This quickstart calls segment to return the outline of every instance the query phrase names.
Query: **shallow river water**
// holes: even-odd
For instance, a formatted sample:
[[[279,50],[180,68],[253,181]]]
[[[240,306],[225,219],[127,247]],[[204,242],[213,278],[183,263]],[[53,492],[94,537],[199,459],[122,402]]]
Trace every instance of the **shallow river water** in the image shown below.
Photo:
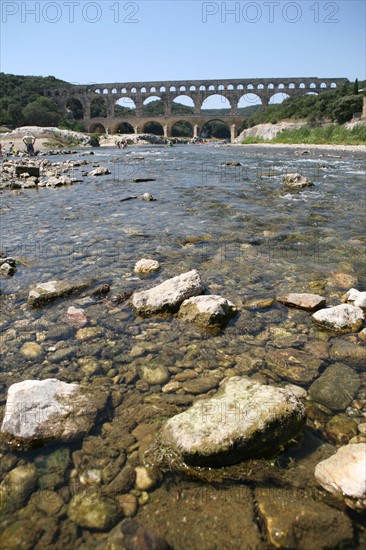
[[[336,447],[359,435],[358,425],[365,422],[366,381],[358,350],[366,346],[357,334],[337,335],[315,327],[309,313],[270,301],[283,292],[312,292],[326,296],[328,305],[337,305],[350,287],[365,291],[365,190],[364,157],[361,153],[334,153],[315,151],[302,155],[300,150],[203,145],[171,147],[102,148],[89,158],[83,150],[72,157],[108,167],[111,175],[82,178],[82,182],[67,187],[2,191],[1,220],[2,253],[19,260],[15,276],[1,278],[2,365],[0,371],[1,419],[9,385],[23,380],[55,378],[68,382],[109,386],[112,395],[108,409],[88,437],[71,445],[54,445],[26,452],[11,451],[1,442],[1,478],[18,465],[35,464],[38,484],[0,524],[4,534],[0,549],[100,549],[124,548],[112,528],[104,532],[78,527],[68,516],[68,505],[74,494],[93,484],[109,498],[127,494],[138,510],[131,524],[125,519],[125,548],[164,548],[162,541],[151,542],[152,532],[164,538],[176,550],[275,548],[276,536],[270,533],[269,523],[276,522],[278,532],[290,531],[285,543],[279,535],[278,548],[361,548],[366,542],[361,515],[325,493],[314,481],[314,465],[335,452]],[[356,368],[360,379],[359,392],[346,410],[332,411],[305,398],[309,418],[303,439],[292,448],[271,459],[244,463],[235,467],[178,474],[165,465],[157,483],[147,493],[136,489],[128,478],[114,495],[110,485],[119,473],[143,463],[145,452],[162,422],[203,396],[214,394],[214,387],[190,392],[183,389],[184,381],[198,381],[207,376],[249,375],[265,383],[284,385],[293,381],[289,372],[281,378],[266,362],[267,352],[280,348],[305,350],[323,360],[322,370],[337,360]],[[222,332],[210,333],[173,317],[137,317],[128,300],[112,298],[127,292],[144,289],[191,269],[197,269],[209,293],[227,297],[239,307],[240,313]],[[30,285],[54,279],[110,284],[111,290],[107,295],[74,295],[34,310],[26,304]],[[93,332],[82,334],[65,322],[64,315],[70,305],[83,308]],[[306,510],[309,502],[326,506],[318,513],[304,512],[307,521],[298,529],[286,523],[292,505]],[[140,377],[142,365],[166,367],[170,377],[162,384],[149,384]],[[153,277],[136,277],[133,265],[141,258],[158,259],[162,269]],[[283,174],[295,172],[311,178],[315,185],[295,192],[282,184]],[[20,351],[25,342],[37,342],[42,348],[33,360]],[[344,526],[333,532],[335,510],[344,520]],[[167,380],[178,382],[173,391],[164,391]],[[139,196],[150,192],[156,200],[146,203]],[[295,384],[307,390],[310,382],[298,380]],[[43,502],[48,499],[59,504],[49,508]],[[222,165],[227,161],[241,162],[240,166]],[[49,157],[53,161],[63,161],[70,157]],[[137,178],[150,178],[154,181],[133,182]],[[139,525],[140,537],[132,535]]]

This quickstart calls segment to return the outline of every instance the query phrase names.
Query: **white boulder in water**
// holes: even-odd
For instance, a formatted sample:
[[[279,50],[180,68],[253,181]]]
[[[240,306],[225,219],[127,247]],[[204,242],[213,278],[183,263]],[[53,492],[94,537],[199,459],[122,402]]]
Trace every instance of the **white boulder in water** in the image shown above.
[[[171,418],[163,427],[161,433],[161,443],[187,464],[212,466],[237,463],[242,459],[265,455],[276,450],[297,435],[305,423],[306,417],[305,407],[293,393],[285,389],[262,384],[245,377],[232,377],[225,382],[215,396],[209,399],[199,401],[186,411]]]
[[[325,308],[318,311],[312,315],[314,321],[325,328],[331,329],[342,332],[355,332],[361,329],[364,318],[364,314],[361,308],[348,304],[343,304],[329,308]]]
[[[11,445],[21,448],[29,448],[51,440],[66,442],[77,439],[88,433],[94,424],[98,412],[104,408],[108,395],[103,389],[85,388],[75,384],[70,384],[54,379],[47,379],[42,381],[34,380],[27,380],[9,386],[3,422],[1,428],[2,437]]]
[[[199,274],[195,269],[167,280],[151,289],[134,293],[132,299],[132,304],[137,311],[142,314],[152,314],[162,312],[176,312],[183,301],[188,298],[202,294],[205,291]]]
[[[180,307],[178,316],[185,320],[195,322],[206,327],[211,326],[225,326],[231,318],[237,313],[237,308],[232,302],[218,295],[200,296],[192,297],[184,301]]]

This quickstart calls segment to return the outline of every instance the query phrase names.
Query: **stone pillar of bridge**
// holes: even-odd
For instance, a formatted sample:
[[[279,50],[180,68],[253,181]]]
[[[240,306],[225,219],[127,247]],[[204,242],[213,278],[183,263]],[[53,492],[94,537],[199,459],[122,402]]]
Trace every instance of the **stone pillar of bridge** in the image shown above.
[[[164,105],[164,112],[165,116],[171,116],[172,104],[171,94],[169,93],[165,93],[167,94],[163,94],[162,100]]]
[[[164,138],[166,138],[170,137],[170,127],[169,129],[168,125],[164,125],[163,127],[164,133]]]
[[[91,102],[88,100],[84,100],[84,102],[82,102],[83,110],[83,118],[86,119],[90,119],[91,117]]]
[[[106,103],[107,111],[107,118],[114,118],[115,114],[114,107],[114,103],[113,99],[109,99],[109,97]]]
[[[136,96],[134,99],[135,104],[136,108],[136,115],[137,117],[141,117],[142,116],[143,102],[141,97]]]
[[[237,128],[236,124],[232,124],[230,129],[231,131],[231,143],[233,143],[237,136]]]
[[[201,94],[198,94],[196,97],[192,98],[194,102],[194,114],[196,115],[200,115],[201,113],[201,106],[204,99]]]
[[[198,124],[194,125],[193,130],[193,137],[196,138],[198,137],[199,129],[198,125],[196,125]]]
[[[134,128],[134,132],[135,134],[139,134],[140,132],[140,128],[139,126],[135,126]]]
[[[229,99],[229,100],[231,108],[230,114],[233,116],[236,116],[238,112],[238,108],[236,99],[232,98]]]

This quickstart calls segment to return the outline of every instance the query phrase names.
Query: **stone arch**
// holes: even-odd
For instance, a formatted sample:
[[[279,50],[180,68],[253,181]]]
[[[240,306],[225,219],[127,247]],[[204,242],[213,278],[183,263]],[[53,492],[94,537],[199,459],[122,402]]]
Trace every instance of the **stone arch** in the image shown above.
[[[308,92],[304,95],[311,95],[318,96],[318,93],[316,92]]]
[[[181,87],[180,85],[179,91],[186,91],[186,86],[182,85]]]
[[[105,127],[100,123],[94,123],[90,125],[89,129],[89,133],[93,133],[104,134],[106,133]]]
[[[225,97],[225,95],[217,93],[216,93],[208,95],[205,99],[204,98],[201,104],[201,110],[210,109],[231,109],[231,105],[229,100]]]
[[[254,88],[253,84],[248,84],[247,87],[248,90],[253,90]]]
[[[156,95],[152,95],[145,99],[143,103],[142,108],[142,114],[146,116],[157,116],[164,115],[165,111],[164,103],[160,97]],[[154,102],[154,106],[150,106],[148,105]]]
[[[231,135],[230,129],[227,123],[219,119],[212,119],[204,124],[201,129],[200,134],[202,138],[211,138],[211,137],[219,139],[230,139]]]
[[[134,129],[132,125],[127,122],[121,122],[116,125],[114,129],[114,133],[127,134],[134,134]]]
[[[152,93],[156,93],[156,88],[155,86],[151,86],[149,92]]]
[[[202,85],[200,85],[199,90],[200,91],[206,91],[206,86]]]
[[[283,102],[284,100],[289,98],[290,97],[287,93],[283,92],[277,92],[271,96],[269,100],[269,104],[278,104]]]
[[[137,91],[136,87],[132,87],[130,92],[133,93],[137,93]]]
[[[135,116],[136,109],[136,105],[134,101],[129,97],[123,97],[118,99],[115,103],[114,108],[114,113],[116,117],[121,117],[121,116],[125,117],[128,116]]]
[[[99,94],[101,93],[100,89],[98,88],[94,90],[94,93]]]
[[[73,119],[78,120],[83,119],[84,114],[83,107],[83,106],[80,100],[76,98],[72,97],[70,97],[67,102],[66,105],[66,109],[69,117]]]
[[[263,83],[261,83],[257,85],[257,89],[259,90],[263,90],[264,88],[264,87]]]
[[[325,89],[327,88],[327,84],[323,82],[320,84],[320,88]]]
[[[91,118],[96,118],[107,117],[107,105],[105,97],[102,95],[99,97],[93,98],[90,103],[90,108]]]
[[[300,83],[299,88],[300,89],[305,89],[306,87],[305,83]]]
[[[313,82],[311,83],[310,84],[309,88],[312,89],[316,89],[317,87],[317,85]]]
[[[334,82],[330,84],[330,88],[332,89],[336,89],[337,88],[337,84]]]
[[[278,86],[278,89],[284,89],[285,87],[286,86],[282,83],[281,82]]]
[[[245,87],[241,84],[240,84],[238,85],[237,86],[237,90],[243,90],[244,88]]]
[[[146,93],[147,89],[146,91],[146,87],[142,87],[140,90],[141,93]]]
[[[194,131],[193,127],[191,123],[187,121],[181,120],[182,121],[178,121],[172,126],[171,131],[172,138],[173,137],[193,137],[194,133]]]
[[[103,89],[103,94],[106,95],[109,93],[109,90],[106,88]]]
[[[217,88],[218,91],[224,91],[225,89],[224,85],[223,84],[219,84]]]
[[[293,89],[297,86],[294,85],[296,84],[292,82],[288,84],[288,89]]]
[[[244,108],[250,106],[262,104],[262,101],[260,97],[255,93],[248,93],[244,94],[240,97],[238,102],[237,105],[238,108]]]
[[[170,86],[169,91],[172,92],[176,92],[176,87],[174,86]]]
[[[192,85],[193,86],[190,86],[189,90],[192,91],[196,91],[196,86]]]
[[[165,86],[161,86],[159,90],[161,92],[166,92],[166,87]]]
[[[228,92],[229,91],[233,91],[234,90],[234,86],[231,84],[230,83],[227,87]]]
[[[164,131],[163,127],[160,123],[160,122],[153,121],[149,121],[144,124],[143,131],[145,133],[149,133],[151,134],[163,136],[164,135]]]
[[[126,94],[127,93],[127,89],[125,87],[121,89],[121,94]]]
[[[186,94],[177,94],[174,98],[171,104],[171,111],[173,115],[178,115],[182,114],[185,115],[194,113],[194,109],[195,105],[192,97]]]
[[[275,87],[273,83],[269,83],[267,87],[269,89],[274,89],[274,87]]]
[[[215,89],[215,85],[211,85],[208,87],[208,91],[215,91],[216,87]]]
[[[117,94],[117,88],[113,88],[112,90],[112,94]]]

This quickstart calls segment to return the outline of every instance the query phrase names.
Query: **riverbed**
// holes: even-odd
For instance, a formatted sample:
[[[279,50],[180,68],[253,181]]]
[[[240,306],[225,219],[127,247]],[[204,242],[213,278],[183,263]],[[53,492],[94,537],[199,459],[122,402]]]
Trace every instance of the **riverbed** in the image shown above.
[[[112,396],[108,409],[87,437],[68,446],[56,444],[27,452],[14,452],[2,444],[2,477],[17,465],[35,464],[38,485],[12,514],[3,517],[7,548],[15,549],[20,539],[25,548],[73,549],[118,548],[118,534],[82,528],[68,518],[68,505],[74,494],[93,483],[110,498],[109,488],[120,471],[140,465],[162,423],[200,398],[216,393],[215,387],[189,392],[182,386],[188,381],[198,386],[204,377],[250,376],[266,384],[284,385],[293,382],[290,371],[279,377],[265,360],[272,349],[300,349],[323,360],[322,370],[337,360],[354,368],[360,379],[359,391],[347,408],[339,412],[318,405],[303,394],[309,415],[304,437],[283,453],[265,460],[248,461],[234,467],[185,474],[162,469],[153,488],[143,492],[127,481],[119,490],[137,504],[133,521],[141,531],[140,543],[130,543],[131,548],[147,548],[147,532],[164,539],[177,550],[275,548],[275,539],[268,529],[267,499],[284,503],[275,517],[279,528],[293,533],[280,548],[361,548],[365,544],[362,517],[325,493],[316,483],[313,474],[316,463],[335,453],[336,447],[362,435],[357,426],[365,422],[366,380],[361,358],[366,343],[355,333],[340,336],[315,326],[309,313],[282,305],[274,299],[285,292],[312,292],[326,296],[327,305],[338,305],[349,288],[365,289],[365,188],[364,153],[294,148],[237,147],[207,144],[201,145],[128,147],[125,151],[110,147],[94,150],[93,162],[109,168],[110,175],[82,178],[81,182],[65,187],[2,191],[1,228],[3,254],[18,259],[15,275],[1,278],[2,366],[0,372],[1,410],[3,414],[8,386],[24,380],[54,378],[68,382],[109,386]],[[128,298],[129,293],[147,288],[192,269],[197,269],[209,294],[218,294],[234,302],[240,313],[224,330],[212,333],[171,316],[138,317]],[[26,304],[30,285],[55,279],[111,286],[107,294],[86,293],[65,298],[35,310]],[[287,526],[286,516],[295,501],[306,511],[310,533]],[[64,320],[69,306],[82,308],[89,321],[83,334]],[[162,384],[148,384],[141,376],[142,366],[165,367],[170,377]],[[159,261],[161,270],[148,278],[134,274],[134,264],[143,257]],[[314,186],[295,191],[283,185],[283,175],[298,172],[313,181]],[[319,513],[325,529],[313,525],[305,503],[324,506]],[[29,358],[21,350],[26,342],[37,342],[37,357]],[[48,498],[61,504],[53,515],[39,502]],[[151,193],[155,201],[139,200],[143,193]],[[299,380],[296,385],[308,391],[309,382]],[[99,471],[89,482],[84,479],[89,471]],[[176,382],[172,391],[164,389],[167,382]],[[334,520],[344,527],[334,534]],[[125,536],[134,538],[129,527]]]

